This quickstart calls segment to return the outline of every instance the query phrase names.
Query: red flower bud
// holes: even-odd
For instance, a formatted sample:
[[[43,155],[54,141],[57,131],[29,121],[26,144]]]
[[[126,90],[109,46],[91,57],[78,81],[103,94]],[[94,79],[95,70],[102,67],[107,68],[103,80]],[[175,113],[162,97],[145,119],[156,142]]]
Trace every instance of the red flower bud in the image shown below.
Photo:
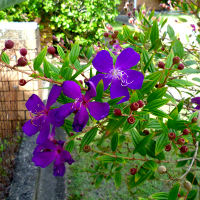
[[[122,114],[121,110],[119,109],[114,109],[114,115],[119,116],[123,115]]]
[[[144,130],[143,132],[145,135],[149,135],[150,132],[148,130]]]
[[[137,169],[135,168],[131,168],[130,170],[130,174],[133,175],[135,175],[137,173]]]
[[[137,102],[133,102],[135,103],[132,103],[130,107],[132,111],[137,111],[139,107],[139,104]]]
[[[186,146],[182,146],[180,149],[181,154],[182,153],[186,153],[188,151],[188,147]]]
[[[180,58],[177,56],[176,55],[173,59],[173,64],[179,64],[180,62]]]
[[[23,86],[27,83],[26,80],[22,79],[19,80],[19,85],[22,86]]]
[[[18,59],[17,66],[26,66],[28,62],[26,58],[25,57],[21,57]]]
[[[165,151],[169,152],[171,149],[171,145],[169,144],[165,146]]]
[[[185,69],[184,68],[184,63],[183,65],[182,63],[178,65],[178,69],[181,70]]]
[[[27,49],[26,48],[22,48],[21,50],[20,48],[20,53],[22,56],[26,56],[27,54]]]
[[[168,135],[169,139],[172,140],[176,138],[176,134],[174,132],[170,132]]]
[[[188,135],[190,132],[190,130],[188,129],[184,129],[183,131],[183,135]]]
[[[164,64],[161,60],[158,64],[158,67],[164,69],[165,67],[165,62]]]
[[[139,108],[142,108],[144,106],[144,102],[141,100],[140,99],[137,103],[139,104]]]
[[[135,123],[135,118],[132,116],[130,116],[130,118],[129,116],[127,120],[129,124],[131,124]]]
[[[5,43],[5,48],[8,49],[12,49],[14,46],[14,42],[11,40],[7,40]]]
[[[179,138],[177,141],[178,144],[183,145],[185,143],[185,139],[183,138]]]
[[[52,46],[50,46],[50,48],[49,46],[47,50],[49,54],[54,55],[56,51],[56,49]]]

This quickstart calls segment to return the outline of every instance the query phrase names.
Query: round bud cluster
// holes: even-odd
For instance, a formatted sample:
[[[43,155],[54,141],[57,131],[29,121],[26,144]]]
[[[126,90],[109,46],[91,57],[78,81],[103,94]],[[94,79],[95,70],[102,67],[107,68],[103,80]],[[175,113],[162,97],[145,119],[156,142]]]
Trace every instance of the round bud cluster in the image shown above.
[[[27,54],[27,49],[26,48],[22,48],[21,50],[20,48],[20,54],[25,57]]]
[[[165,63],[161,61],[158,63],[158,67],[164,69],[165,67]]]
[[[140,99],[137,103],[139,104],[139,108],[142,108],[144,106],[144,102],[141,100]]]
[[[170,140],[174,140],[176,138],[176,134],[174,132],[170,132],[168,135],[168,136]]]
[[[25,79],[20,79],[19,81],[19,85],[22,86],[23,86],[27,83]]]
[[[129,116],[127,120],[129,124],[134,124],[135,122],[135,118],[133,116]]]
[[[133,102],[135,103],[132,103],[130,107],[132,111],[137,111],[139,107],[139,104],[137,102]]]
[[[181,154],[182,153],[184,153],[188,152],[188,147],[186,146],[182,146],[180,149]]]
[[[192,119],[192,123],[195,123],[199,120],[197,119],[199,118],[195,117],[193,118]]]
[[[120,109],[114,109],[114,115],[117,116],[122,116],[122,113]]]
[[[5,43],[5,49],[12,49],[14,46],[14,42],[11,40],[7,40]]]
[[[186,190],[190,191],[192,188],[192,184],[188,181],[186,180],[183,185],[184,186]]]
[[[179,64],[180,62],[180,58],[177,56],[176,55],[173,59],[173,64]]]
[[[55,55],[56,50],[53,46],[49,46],[47,50],[49,54],[54,55]]]
[[[181,145],[185,144],[185,139],[183,138],[179,138],[177,141],[177,143]]]
[[[178,69],[181,70],[185,69],[184,68],[184,63],[183,65],[182,63],[178,65]]]
[[[89,145],[85,145],[83,149],[83,151],[87,153],[91,151],[91,147]]]
[[[171,152],[171,145],[169,144],[165,146],[165,151],[169,152],[170,150]]]
[[[186,128],[186,129],[183,130],[183,135],[188,135],[190,132],[190,130]]]
[[[137,173],[137,169],[135,168],[131,168],[130,170],[130,174],[133,175],[135,175]]]
[[[17,62],[17,66],[26,66],[28,62],[26,58],[24,57],[20,57]]]
[[[104,33],[104,37],[107,38],[108,38],[109,42],[110,45],[114,45],[117,41],[118,31],[117,30],[113,31],[113,29],[110,29],[106,28],[110,31]]]
[[[147,130],[145,130],[142,132],[146,135],[149,135],[151,133]]]
[[[163,174],[167,172],[167,170],[165,166],[159,166],[157,170],[159,174]]]

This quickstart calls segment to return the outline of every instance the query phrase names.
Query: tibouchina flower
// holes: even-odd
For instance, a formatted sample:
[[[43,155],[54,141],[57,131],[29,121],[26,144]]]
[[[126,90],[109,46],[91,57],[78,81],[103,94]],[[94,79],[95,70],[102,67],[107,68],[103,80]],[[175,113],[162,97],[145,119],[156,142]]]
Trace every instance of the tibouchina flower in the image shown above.
[[[55,141],[46,141],[45,143],[41,144],[38,145],[35,149],[33,153],[33,157],[32,160],[35,164],[37,166],[44,168],[46,167],[53,162],[54,162],[54,167],[53,171],[54,176],[63,176],[65,172],[65,162],[67,162],[70,166],[74,161],[69,152],[65,150],[64,149],[63,147],[64,141],[59,141],[53,140]]]
[[[121,99],[119,103],[126,102],[129,98],[129,93],[128,88],[136,90],[141,88],[143,83],[144,77],[142,73],[138,71],[133,70],[129,69],[134,66],[138,63],[140,59],[140,55],[131,48],[127,48],[121,52],[117,58],[115,65],[114,67],[113,60],[108,51],[104,50],[100,51],[93,60],[93,65],[96,70],[101,73],[91,78],[90,81],[92,81],[96,87],[98,83],[102,78],[104,85],[104,90],[106,90],[111,83],[110,92],[111,99],[124,96],[125,97]]]
[[[50,117],[50,106],[54,104],[59,96],[63,88],[56,85],[54,85],[51,90],[48,98],[46,106],[44,104],[40,98],[38,96],[34,94],[30,97],[26,103],[27,108],[30,112],[31,119],[25,123],[22,129],[26,135],[31,136],[35,134],[39,131],[40,131],[40,133],[37,138],[37,144],[41,144],[41,143],[45,142],[48,137],[50,130],[50,123],[52,122],[53,125],[58,127],[62,125],[64,123],[64,119],[60,121],[59,120],[55,121],[54,117]]]
[[[200,110],[200,97],[194,97],[196,98],[192,98],[191,101],[193,103],[197,104],[197,107],[196,105],[195,109]]]
[[[195,33],[196,29],[196,26],[194,24],[190,24],[191,28],[192,26],[192,31],[194,31]]]
[[[88,85],[88,90],[87,90],[85,95],[82,95],[80,86],[76,83],[72,81],[65,81],[63,84],[63,92],[66,96],[71,98],[75,100],[73,103],[68,103],[64,105],[59,108],[55,109],[52,113],[56,119],[60,120],[63,118],[67,118],[65,117],[69,116],[73,111],[75,114],[73,125],[73,130],[76,132],[81,132],[82,130],[86,125],[89,119],[89,117],[88,110],[90,114],[90,115],[96,119],[96,120],[100,120],[106,117],[109,113],[109,105],[108,103],[96,102],[92,102],[92,98],[96,96],[96,89],[93,83],[89,81],[89,82],[85,83]]]

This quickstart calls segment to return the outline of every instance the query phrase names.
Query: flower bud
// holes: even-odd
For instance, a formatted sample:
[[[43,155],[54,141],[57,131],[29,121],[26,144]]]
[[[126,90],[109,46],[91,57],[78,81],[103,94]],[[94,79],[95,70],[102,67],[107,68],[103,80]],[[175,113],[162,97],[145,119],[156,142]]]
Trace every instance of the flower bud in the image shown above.
[[[130,170],[130,174],[133,175],[135,175],[137,173],[137,169],[135,168],[131,168]]]
[[[177,143],[181,145],[185,144],[185,139],[183,138],[179,138],[177,141]]]
[[[195,117],[193,118],[192,119],[192,123],[195,123],[199,120],[197,119],[199,118]]]
[[[132,116],[130,116],[130,118],[129,116],[127,120],[129,124],[134,124],[135,122],[135,118]]]
[[[109,35],[109,33],[105,32],[104,35],[104,37],[108,37]]]
[[[25,57],[21,57],[18,59],[17,66],[26,66],[28,62],[26,58]]]
[[[52,46],[50,46],[50,48],[49,46],[47,50],[49,54],[54,55],[56,51],[54,47]]]
[[[123,115],[122,114],[121,110],[119,109],[114,109],[114,115],[119,116]]]
[[[22,48],[21,50],[20,48],[20,53],[22,56],[26,56],[27,54],[27,49],[26,48]]]
[[[186,153],[188,151],[188,147],[186,146],[182,146],[180,149],[181,154],[182,153]]]
[[[179,64],[180,62],[180,58],[177,56],[176,55],[173,59],[173,64]]]
[[[146,135],[149,135],[151,133],[147,130],[145,130],[142,132]]]
[[[139,104],[139,108],[142,108],[144,106],[144,102],[141,100],[140,99],[137,103]]]
[[[183,185],[184,186],[186,190],[190,191],[192,188],[192,184],[188,181],[186,180]]]
[[[132,111],[137,111],[139,107],[139,104],[137,102],[133,102],[135,103],[132,103],[130,107]]]
[[[91,151],[91,147],[89,145],[85,145],[83,149],[83,151],[87,153]]]
[[[19,85],[22,86],[23,86],[27,83],[26,80],[22,79],[19,80]]]
[[[167,172],[167,170],[165,166],[159,166],[157,170],[159,174],[163,174]]]
[[[178,69],[181,70],[185,69],[184,68],[184,63],[183,65],[182,63],[178,65]]]
[[[5,43],[5,49],[12,49],[14,46],[14,42],[11,40],[7,40]]]
[[[190,132],[190,130],[186,128],[186,129],[183,130],[183,135],[188,135]]]
[[[176,134],[174,132],[170,132],[168,135],[169,139],[172,140],[176,138]]]
[[[158,63],[158,67],[164,69],[165,68],[165,64],[161,61]]]
[[[165,146],[165,151],[169,152],[170,150],[171,152],[171,145],[169,144]]]

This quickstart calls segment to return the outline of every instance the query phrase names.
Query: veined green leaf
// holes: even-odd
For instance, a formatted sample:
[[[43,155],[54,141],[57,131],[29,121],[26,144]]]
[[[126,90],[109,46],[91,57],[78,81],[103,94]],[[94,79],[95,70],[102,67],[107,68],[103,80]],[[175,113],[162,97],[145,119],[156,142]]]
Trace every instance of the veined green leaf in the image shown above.
[[[116,151],[118,144],[118,133],[116,133],[112,136],[111,143],[111,149],[113,152]]]
[[[6,64],[10,64],[10,60],[8,55],[4,52],[3,52],[1,57],[2,61],[6,63]]]
[[[167,56],[166,65],[165,66],[167,69],[171,67],[173,63],[174,54],[173,51],[170,51],[169,55]]]
[[[95,101],[99,102],[103,101],[102,100],[104,89],[104,85],[103,80],[100,80],[96,88],[97,96],[96,94]]]
[[[161,107],[165,105],[169,102],[169,99],[156,99],[150,102],[143,108],[144,110],[147,109],[151,111],[152,111],[157,108]]]
[[[180,56],[178,57],[183,58],[184,54],[184,48],[181,42],[182,41],[180,41],[176,39],[173,44],[173,51],[175,56]]]
[[[168,200],[177,200],[179,190],[180,186],[180,185],[181,184],[178,183],[174,184],[174,185],[170,191],[169,193]]]
[[[150,94],[147,99],[148,102],[153,101],[153,100],[162,98],[166,93],[167,89],[166,87],[162,87],[164,88],[159,88],[155,91]]]
[[[76,43],[72,45],[72,47],[71,51],[69,55],[69,58],[72,64],[74,64],[79,55],[80,51],[80,47],[78,43]]]
[[[169,25],[167,27],[167,32],[171,40],[174,40],[175,38],[175,33],[173,28]]]
[[[65,59],[65,53],[61,46],[59,45],[57,45],[57,49],[59,56],[63,59]]]
[[[74,147],[74,140],[72,140],[68,142],[65,148],[66,151],[71,152],[72,152],[72,151]]]
[[[34,60],[34,63],[33,64],[34,70],[41,72],[41,71],[40,67],[43,62],[47,52],[47,47],[45,47],[38,55]]]

